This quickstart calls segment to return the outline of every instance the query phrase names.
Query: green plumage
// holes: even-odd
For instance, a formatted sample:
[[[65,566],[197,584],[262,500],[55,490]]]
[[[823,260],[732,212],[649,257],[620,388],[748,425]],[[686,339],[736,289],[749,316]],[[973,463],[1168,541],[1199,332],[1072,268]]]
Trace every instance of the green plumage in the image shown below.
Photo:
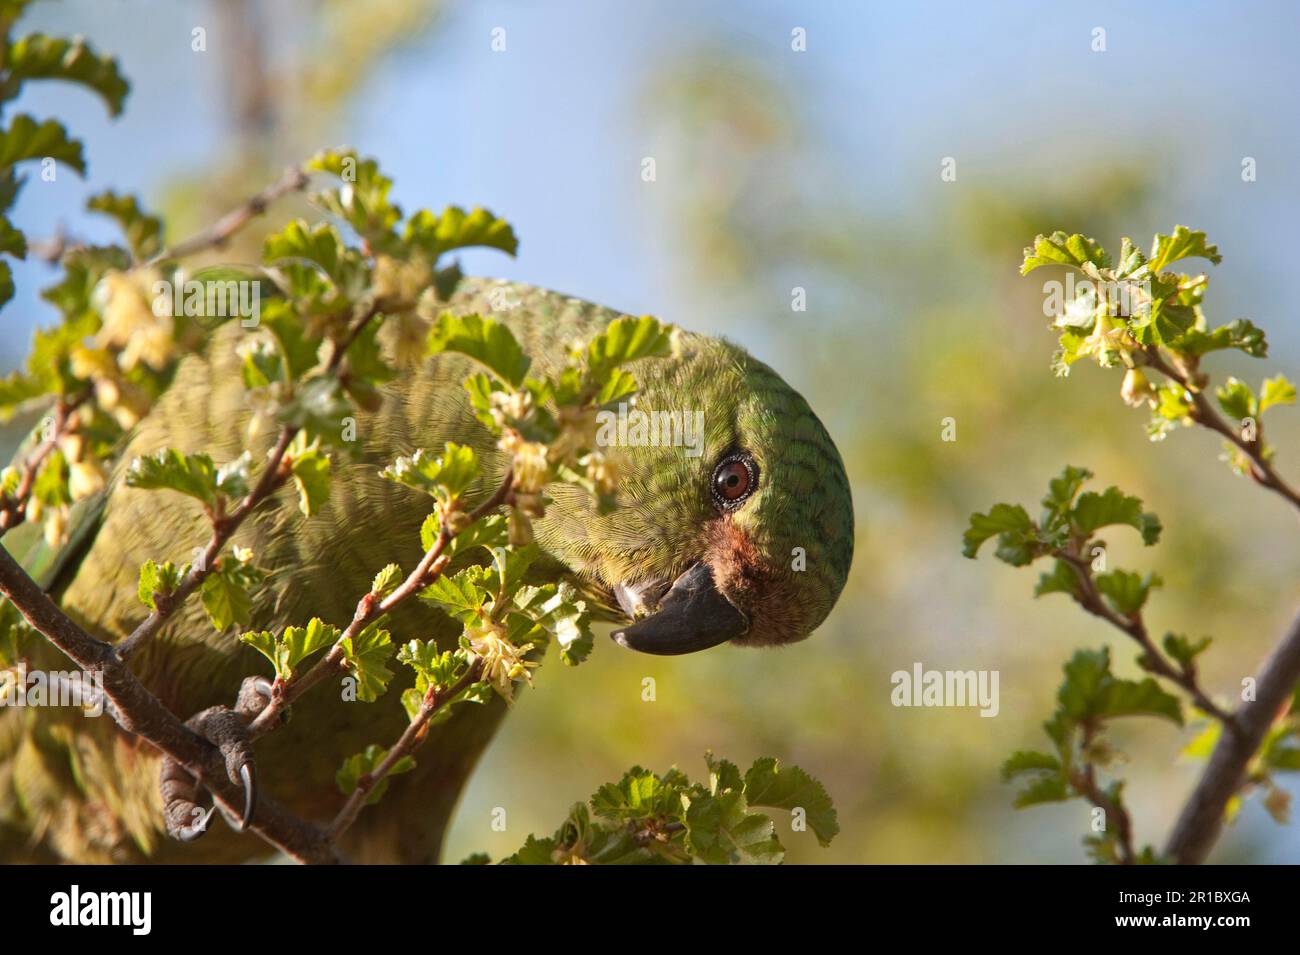
[[[536,532],[551,558],[543,573],[567,576],[612,609],[614,584],[673,577],[696,560],[710,559],[728,597],[765,622],[740,642],[772,643],[804,637],[825,617],[843,585],[852,553],[852,510],[842,464],[829,438],[805,402],[772,371],[727,343],[684,334],[673,358],[643,360],[633,369],[642,385],[637,407],[704,411],[704,453],[692,458],[680,448],[628,447],[617,510],[603,517],[577,488],[561,485]],[[253,628],[278,629],[316,616],[343,625],[376,570],[393,560],[409,571],[420,557],[419,527],[429,511],[428,500],[377,475],[395,456],[453,441],[473,446],[486,466],[480,496],[499,481],[505,462],[489,434],[473,417],[461,383],[471,367],[467,358],[440,354],[386,386],[380,411],[357,414],[354,457],[337,456],[330,503],[317,517],[303,518],[289,490],[262,507],[235,537],[271,575],[255,598]],[[156,753],[116,731],[110,719],[49,709],[0,712],[0,860],[55,857],[91,861],[237,861],[266,854],[264,843],[218,824],[198,843],[182,845],[163,836]],[[176,494],[128,489],[118,468],[101,513],[89,508],[93,531],[67,547],[51,583],[66,609],[97,635],[117,641],[146,615],[135,595],[138,569],[145,560],[187,562],[208,536],[207,522],[193,501]],[[412,773],[395,780],[379,807],[363,813],[343,849],[357,861],[433,861],[460,790],[506,709],[499,700],[482,707],[459,707],[452,719],[432,729]],[[292,720],[256,745],[261,784],[274,797],[309,818],[327,819],[342,801],[333,777],[344,758],[369,744],[395,739],[406,719],[395,691],[374,703],[342,702],[338,685],[325,684],[294,706]],[[230,460],[248,446],[259,460],[271,443],[271,424],[249,439],[249,415],[235,347],[243,330],[233,323],[216,334],[206,354],[185,359],[172,386],[132,435],[121,461],[168,447]],[[215,633],[195,598],[132,663],[137,673],[182,719],[210,705],[233,702],[243,677],[264,671],[264,661],[232,631]],[[479,312],[505,322],[543,371],[562,361],[570,346],[601,330],[617,313],[566,296],[516,284],[466,279],[451,304],[452,312]],[[745,506],[723,518],[709,501],[708,478],[718,457],[740,445],[758,458],[762,484]],[[395,643],[418,637],[452,641],[458,631],[444,615],[412,600],[390,621]],[[31,665],[65,669],[55,652],[44,647]],[[806,570],[791,567],[796,548],[806,552]],[[4,543],[22,558],[12,534]]]

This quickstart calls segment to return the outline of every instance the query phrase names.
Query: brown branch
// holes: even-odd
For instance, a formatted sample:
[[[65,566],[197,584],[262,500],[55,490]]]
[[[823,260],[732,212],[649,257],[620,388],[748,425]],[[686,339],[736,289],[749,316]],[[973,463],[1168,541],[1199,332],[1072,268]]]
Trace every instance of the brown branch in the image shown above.
[[[400,760],[411,753],[426,737],[427,725],[432,717],[450,701],[479,680],[482,672],[482,660],[475,659],[464,674],[450,687],[441,692],[437,686],[431,686],[423,698],[420,709],[374,771],[360,777],[356,788],[339,811],[326,832],[328,838],[335,843],[356,820],[375,786],[386,777]]]
[[[1252,478],[1260,485],[1280,495],[1294,507],[1300,511],[1300,493],[1281,477],[1265,455],[1261,424],[1257,420],[1254,441],[1248,441],[1213,407],[1193,372],[1178,366],[1176,362],[1167,360],[1154,345],[1143,352],[1150,366],[1184,388],[1191,399],[1193,408],[1192,419],[1198,424],[1221,435],[1247,456],[1250,462]]]
[[[282,431],[256,484],[233,510],[223,515],[213,514],[211,536],[199,560],[193,565],[174,591],[155,594],[156,607],[142,623],[118,645],[118,652],[124,659],[130,657],[144,644],[153,638],[175,611],[195,592],[218,565],[220,553],[250,513],[284,483],[289,473],[285,455],[297,431],[294,427],[286,427]]]
[[[28,502],[41,466],[57,446],[60,439],[68,433],[74,423],[73,412],[86,399],[83,395],[70,400],[61,397],[55,402],[53,427],[50,434],[39,443],[27,457],[21,468],[19,483],[12,495],[0,495],[0,535],[25,521]]]
[[[84,670],[98,675],[113,717],[125,731],[145,739],[163,753],[184,765],[232,816],[239,818],[244,798],[242,788],[230,781],[220,751],[191,730],[138,680],[112,646],[91,636],[66,614],[35,583],[4,548],[0,546],[0,589],[31,625]],[[259,799],[250,827],[257,835],[286,854],[302,862],[329,863],[342,860],[321,830],[289,813],[269,799]]]
[[[1219,835],[1228,803],[1246,781],[1246,769],[1262,743],[1266,732],[1286,706],[1300,679],[1300,615],[1297,616],[1261,668],[1255,687],[1256,699],[1243,703],[1233,716],[1239,732],[1223,734],[1213,752],[1202,776],[1182,810],[1167,842],[1165,854],[1180,863],[1195,864],[1203,862]]]
[[[367,626],[425,588],[443,572],[450,560],[444,552],[456,535],[444,521],[436,539],[417,566],[398,587],[381,600],[375,593],[366,593],[357,604],[353,619],[321,660],[303,674],[286,682],[275,681],[272,700],[250,724],[249,731],[254,739],[278,727],[283,711],[313,687],[344,670],[345,662],[344,642],[359,635]],[[512,486],[512,473],[508,470],[497,490],[469,514],[467,526],[486,516],[507,500]]]
[[[1236,732],[1235,717],[1214,703],[1200,685],[1195,669],[1188,666],[1174,666],[1151,640],[1141,613],[1122,615],[1112,609],[1099,592],[1087,561],[1077,555],[1064,550],[1056,550],[1053,555],[1065,561],[1073,568],[1080,583],[1080,592],[1074,596],[1076,601],[1086,612],[1105,620],[1135,641],[1144,651],[1140,661],[1145,669],[1169,680],[1189,694],[1199,709],[1221,722],[1231,731]]]
[[[305,189],[309,181],[307,172],[299,167],[290,167],[278,181],[270,185],[218,220],[215,224],[187,240],[162,251],[143,263],[146,267],[187,257],[202,251],[222,248],[233,235],[254,218],[264,213],[271,203],[289,193]]]
[[[1220,834],[1228,803],[1247,781],[1247,767],[1261,745],[1267,731],[1287,703],[1300,680],[1300,616],[1296,617],[1263,666],[1256,683],[1256,699],[1242,703],[1233,715],[1231,726],[1236,730],[1222,735],[1212,754],[1201,777],[1182,810],[1166,845],[1165,854],[1178,862],[1191,865],[1203,862]],[[1249,459],[1251,478],[1300,510],[1300,494],[1278,474],[1266,454],[1260,425],[1257,421],[1253,440],[1247,441],[1211,404],[1194,369],[1185,368],[1175,359],[1166,360],[1157,347],[1148,347],[1144,353],[1150,366],[1184,388],[1192,402],[1194,422],[1221,435]]]
[[[1127,810],[1120,801],[1111,799],[1098,785],[1093,764],[1085,761],[1084,769],[1071,773],[1070,782],[1081,795],[1105,813],[1107,822],[1114,820],[1121,864],[1132,865],[1136,860],[1132,837],[1132,822]],[[1085,756],[1092,742],[1096,727],[1086,721],[1083,725],[1083,749]]]

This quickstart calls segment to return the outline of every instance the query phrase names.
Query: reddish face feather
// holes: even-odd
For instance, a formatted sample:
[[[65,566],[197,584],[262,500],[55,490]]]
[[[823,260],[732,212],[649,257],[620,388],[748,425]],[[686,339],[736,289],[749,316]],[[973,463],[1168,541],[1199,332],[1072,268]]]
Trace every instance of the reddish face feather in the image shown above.
[[[766,562],[741,528],[727,515],[717,519],[710,529],[704,558],[712,569],[718,589],[731,603],[745,613],[751,624],[750,633],[734,642],[754,646],[787,643],[807,635],[807,628],[802,625],[803,609],[799,604],[795,587],[789,571]]]

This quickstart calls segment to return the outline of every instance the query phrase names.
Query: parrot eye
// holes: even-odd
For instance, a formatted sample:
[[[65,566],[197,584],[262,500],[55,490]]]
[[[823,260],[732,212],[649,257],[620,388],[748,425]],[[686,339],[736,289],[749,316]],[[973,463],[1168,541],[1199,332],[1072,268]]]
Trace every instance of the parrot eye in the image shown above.
[[[727,511],[734,510],[750,496],[758,483],[758,470],[756,464],[748,453],[742,451],[729,454],[720,461],[714,471],[711,483],[711,489],[714,502],[721,510]]]

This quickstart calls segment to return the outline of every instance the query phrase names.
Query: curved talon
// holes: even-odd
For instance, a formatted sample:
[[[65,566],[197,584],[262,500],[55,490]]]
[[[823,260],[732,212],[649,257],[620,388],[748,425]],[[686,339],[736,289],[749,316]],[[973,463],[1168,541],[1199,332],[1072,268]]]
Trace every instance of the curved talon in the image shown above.
[[[195,822],[191,827],[179,829],[174,836],[181,842],[187,843],[195,841],[204,835],[216,809],[215,804],[207,810],[199,821]],[[198,811],[197,806],[194,811]]]
[[[254,765],[250,762],[245,762],[239,768],[239,776],[244,790],[245,800],[244,811],[236,830],[241,832],[248,827],[252,820],[255,811],[257,791],[256,787]]]
[[[236,832],[243,832],[251,822],[256,810],[257,796],[256,774],[251,740],[247,730],[247,721],[269,702],[269,681],[249,678],[241,688],[238,711],[222,706],[212,707],[197,714],[186,722],[187,726],[216,746],[222,755],[230,781],[241,787],[244,797],[243,814],[237,819],[222,811]],[[167,834],[183,842],[193,842],[203,835],[217,806],[213,806],[204,813],[200,805],[204,789],[183,765],[165,757],[160,775],[160,789],[163,799]]]

